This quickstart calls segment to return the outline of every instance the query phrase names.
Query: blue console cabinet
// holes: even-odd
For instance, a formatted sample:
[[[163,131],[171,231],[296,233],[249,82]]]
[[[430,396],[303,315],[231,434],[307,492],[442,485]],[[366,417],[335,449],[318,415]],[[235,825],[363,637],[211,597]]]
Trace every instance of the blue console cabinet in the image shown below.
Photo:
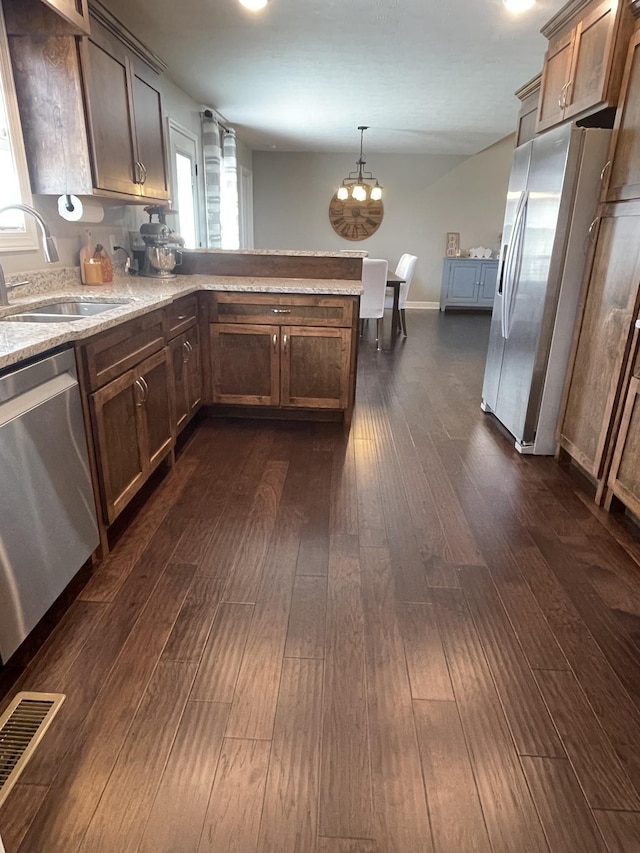
[[[491,310],[493,306],[498,267],[498,259],[444,258],[440,303],[440,310],[444,311],[447,307],[455,307]]]

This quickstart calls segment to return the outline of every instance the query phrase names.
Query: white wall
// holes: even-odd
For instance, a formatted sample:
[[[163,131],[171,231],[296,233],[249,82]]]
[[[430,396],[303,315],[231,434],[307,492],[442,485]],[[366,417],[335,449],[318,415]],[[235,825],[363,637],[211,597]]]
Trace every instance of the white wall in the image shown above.
[[[419,257],[410,297],[411,302],[438,302],[446,232],[459,231],[462,249],[480,246],[495,248],[501,231],[514,137],[510,136],[472,157],[445,155],[368,155],[368,166],[384,187],[384,219],[378,231],[367,240],[355,242],[343,239],[333,231],[328,218],[329,202],[340,181],[355,167],[355,159],[343,154],[326,154],[271,152],[253,152],[255,248],[306,249],[316,250],[363,249],[372,257],[386,257],[394,268],[402,252],[411,252]]]

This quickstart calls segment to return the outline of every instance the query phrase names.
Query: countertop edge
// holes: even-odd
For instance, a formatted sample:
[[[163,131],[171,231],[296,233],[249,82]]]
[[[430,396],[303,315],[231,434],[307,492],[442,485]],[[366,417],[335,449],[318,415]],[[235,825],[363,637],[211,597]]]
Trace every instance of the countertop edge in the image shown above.
[[[348,280],[296,279],[280,279],[249,277],[220,277],[204,275],[188,275],[166,281],[129,277],[120,277],[110,285],[89,288],[78,283],[72,284],[12,300],[9,306],[1,308],[0,325],[0,370],[12,367],[23,361],[68,344],[74,344],[150,312],[167,306],[177,299],[193,293],[205,292],[284,293],[327,296],[359,296],[362,292],[361,282]],[[6,316],[29,307],[35,308],[50,301],[62,301],[66,299],[79,299],[83,301],[127,301],[110,311],[77,320],[52,324],[24,323],[2,320]]]

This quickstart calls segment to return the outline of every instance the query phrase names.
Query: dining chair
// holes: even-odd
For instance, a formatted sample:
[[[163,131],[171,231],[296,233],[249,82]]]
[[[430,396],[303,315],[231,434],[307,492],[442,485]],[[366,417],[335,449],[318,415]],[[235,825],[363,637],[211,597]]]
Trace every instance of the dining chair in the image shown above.
[[[363,291],[360,302],[360,337],[363,333],[365,319],[377,319],[376,339],[377,349],[381,349],[386,284],[388,269],[388,264],[387,260],[363,258],[362,277]]]
[[[405,309],[408,295],[415,268],[418,258],[414,255],[405,252],[401,257],[395,271],[395,275],[405,281],[400,284],[399,299],[400,326],[404,337],[407,337],[407,333]],[[393,309],[393,294],[388,294],[385,299],[385,308]]]

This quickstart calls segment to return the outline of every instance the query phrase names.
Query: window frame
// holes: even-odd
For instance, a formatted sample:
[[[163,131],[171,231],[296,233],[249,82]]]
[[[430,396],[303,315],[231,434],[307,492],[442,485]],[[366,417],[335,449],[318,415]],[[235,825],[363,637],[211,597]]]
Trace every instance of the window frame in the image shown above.
[[[22,204],[32,205],[32,199],[27,160],[9,51],[9,46],[4,17],[0,8],[0,85],[4,98],[7,115],[9,138],[18,179]],[[38,241],[35,224],[31,218],[25,218],[25,229],[19,232],[0,232],[0,254],[26,252],[38,251]]]

